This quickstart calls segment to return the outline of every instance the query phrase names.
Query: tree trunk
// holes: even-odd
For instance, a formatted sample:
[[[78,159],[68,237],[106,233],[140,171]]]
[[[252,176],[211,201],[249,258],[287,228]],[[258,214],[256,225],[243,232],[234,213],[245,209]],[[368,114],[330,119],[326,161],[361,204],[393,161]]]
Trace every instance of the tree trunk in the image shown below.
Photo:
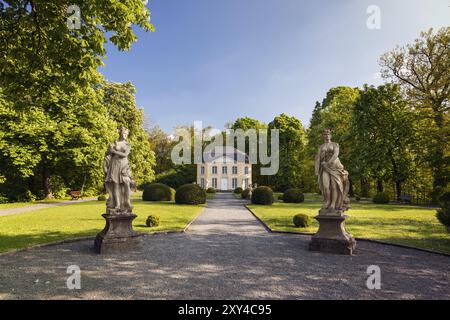
[[[380,193],[384,191],[383,185],[383,181],[379,179],[377,179],[376,184],[376,188],[378,193]]]
[[[433,183],[432,200],[433,204],[436,204],[443,191],[445,190],[448,184],[450,175],[448,171],[448,167],[446,164],[446,160],[444,151],[446,148],[444,147],[448,144],[446,136],[444,133],[445,129],[444,118],[443,114],[440,110],[440,104],[433,108],[434,112],[434,120],[438,130],[434,145],[432,148],[432,159],[431,164],[433,168]]]
[[[52,199],[53,197],[50,180],[50,173],[44,164],[42,171],[42,181],[43,185],[44,199]]]
[[[368,183],[365,179],[361,178],[360,182],[361,188],[361,192],[360,196],[363,197],[367,197],[369,196],[370,186]]]
[[[395,186],[397,201],[400,201],[400,198],[402,193],[402,189],[401,182],[397,181],[395,182]]]
[[[349,197],[354,197],[354,191],[352,179],[349,176]]]

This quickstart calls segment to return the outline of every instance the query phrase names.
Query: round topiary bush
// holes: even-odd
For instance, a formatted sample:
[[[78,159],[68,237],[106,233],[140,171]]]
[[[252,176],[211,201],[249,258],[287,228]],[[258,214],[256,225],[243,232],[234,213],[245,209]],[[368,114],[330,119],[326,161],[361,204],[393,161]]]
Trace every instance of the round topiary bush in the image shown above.
[[[445,226],[446,226],[448,232],[450,232],[450,192],[447,192],[442,195],[439,200],[439,203],[441,207],[437,212],[436,216],[439,221]]]
[[[251,200],[253,204],[268,205],[272,205],[274,201],[274,196],[273,191],[270,187],[264,186],[262,186],[257,188],[252,191],[252,196]]]
[[[99,201],[106,201],[106,196],[104,195],[99,195],[97,199]]]
[[[143,201],[169,201],[173,200],[174,196],[174,191],[168,186],[164,184],[160,183],[154,183],[146,185],[145,184],[142,197]]]
[[[373,203],[380,204],[385,204],[389,203],[389,196],[388,194],[384,192],[379,192],[381,193],[377,193],[372,199]]]
[[[160,220],[159,216],[151,215],[147,218],[146,222],[146,226],[149,227],[155,227],[159,225],[160,224]]]
[[[176,191],[175,198],[175,202],[178,204],[193,204],[191,205],[204,204],[206,201],[206,192],[199,186],[195,184],[185,184],[177,189]]]
[[[242,194],[243,190],[241,187],[236,187],[238,188],[234,189],[234,193],[237,194]]]
[[[206,191],[206,193],[215,194],[216,192],[216,191],[213,187],[209,187]]]
[[[246,189],[242,191],[241,195],[242,199],[248,199],[249,197],[250,189]]]
[[[308,227],[311,223],[311,219],[308,215],[304,214],[298,214],[293,217],[293,222],[296,228],[304,228]]]
[[[282,198],[285,203],[299,203],[304,202],[304,196],[300,189],[296,188],[292,188],[285,191]]]

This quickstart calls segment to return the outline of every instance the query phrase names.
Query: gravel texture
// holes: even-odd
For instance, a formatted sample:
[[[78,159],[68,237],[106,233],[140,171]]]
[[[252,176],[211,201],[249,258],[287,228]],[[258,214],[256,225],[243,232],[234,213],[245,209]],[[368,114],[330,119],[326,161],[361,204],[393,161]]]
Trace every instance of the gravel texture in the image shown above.
[[[21,252],[0,255],[0,299],[450,299],[450,257],[409,249],[360,241],[354,256],[342,256],[308,251],[309,236],[270,233],[243,207],[243,202],[235,199],[232,194],[217,194],[216,199],[208,201],[208,206],[185,233],[150,235],[143,237],[143,247],[133,252],[103,256],[95,254],[92,249],[93,241],[82,241],[32,249]],[[366,288],[367,268],[370,264],[381,267],[381,290],[370,290]],[[81,290],[70,290],[66,288],[67,268],[71,265],[78,265],[81,270]]]

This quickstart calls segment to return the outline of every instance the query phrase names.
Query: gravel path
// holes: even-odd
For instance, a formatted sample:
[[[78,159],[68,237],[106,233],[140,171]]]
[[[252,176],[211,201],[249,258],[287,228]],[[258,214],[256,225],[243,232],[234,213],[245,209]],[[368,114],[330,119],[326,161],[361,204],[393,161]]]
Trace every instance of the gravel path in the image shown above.
[[[52,207],[68,205],[73,204],[90,201],[97,200],[94,198],[88,198],[90,199],[75,200],[77,201],[67,200],[58,202],[42,203],[37,203],[27,206],[5,209],[0,209],[0,216],[4,216],[23,213]]]
[[[318,253],[307,251],[310,236],[268,233],[243,206],[241,201],[235,200],[231,194],[218,194],[216,199],[209,201],[208,206],[186,233],[150,235],[144,237],[142,249],[132,252],[107,256],[96,255],[92,250],[93,241],[83,241],[34,249],[0,256],[0,299],[180,299],[420,299],[450,299],[450,257],[407,249],[360,241],[355,255],[351,257]],[[78,265],[81,269],[81,290],[68,290],[66,286],[67,267],[71,265]],[[378,265],[381,269],[381,290],[370,290],[366,288],[367,268],[371,265]]]

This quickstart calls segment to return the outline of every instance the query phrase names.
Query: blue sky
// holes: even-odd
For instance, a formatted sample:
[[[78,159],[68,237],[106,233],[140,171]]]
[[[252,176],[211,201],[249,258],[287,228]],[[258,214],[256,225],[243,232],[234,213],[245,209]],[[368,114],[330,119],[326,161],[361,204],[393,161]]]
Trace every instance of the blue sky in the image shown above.
[[[329,88],[340,85],[361,86],[365,83],[379,84],[381,80],[377,78],[379,56],[397,45],[402,45],[413,41],[422,31],[432,27],[436,28],[450,25],[450,0],[309,0],[150,0],[147,5],[152,13],[152,21],[156,28],[156,33],[137,32],[139,39],[129,52],[123,53],[108,45],[108,57],[105,61],[106,65],[101,71],[109,81],[125,82],[130,81],[137,87],[137,104],[144,108],[147,119],[160,126],[169,133],[178,124],[192,124],[196,120],[220,129],[227,123],[239,117],[248,116],[270,123],[274,116],[283,112],[300,118],[305,126],[308,124],[315,101],[323,99]],[[381,11],[381,30],[370,30],[365,26],[368,16],[366,12],[368,5],[378,5]]]

